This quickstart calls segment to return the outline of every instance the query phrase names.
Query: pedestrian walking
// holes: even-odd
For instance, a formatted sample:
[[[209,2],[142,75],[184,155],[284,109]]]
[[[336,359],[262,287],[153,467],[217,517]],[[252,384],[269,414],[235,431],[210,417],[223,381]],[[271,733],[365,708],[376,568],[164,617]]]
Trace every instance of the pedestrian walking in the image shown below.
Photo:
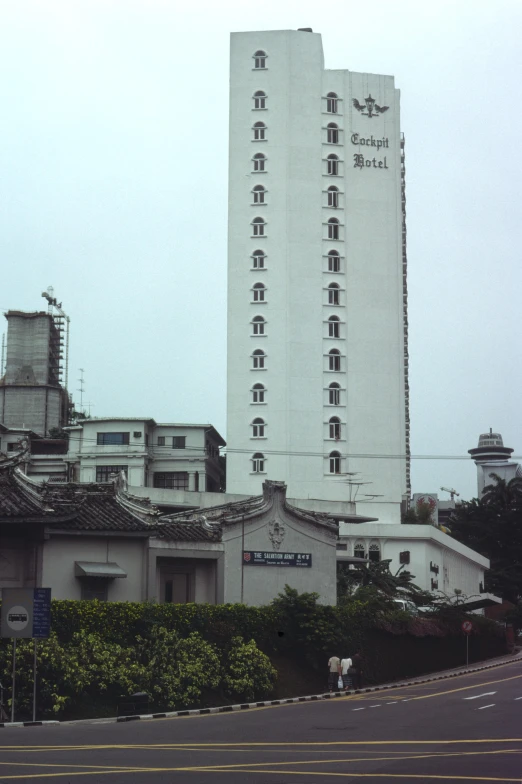
[[[350,688],[352,684],[353,666],[352,659],[348,657],[341,659],[341,674],[343,682],[343,687],[346,692]]]
[[[363,682],[363,664],[364,666],[363,656],[359,650],[352,658],[353,670],[354,670],[353,681],[355,689],[361,689]]]
[[[328,687],[331,694],[336,688],[337,690],[339,677],[341,673],[341,663],[339,657],[333,655],[328,661],[328,666],[329,670],[328,677]]]

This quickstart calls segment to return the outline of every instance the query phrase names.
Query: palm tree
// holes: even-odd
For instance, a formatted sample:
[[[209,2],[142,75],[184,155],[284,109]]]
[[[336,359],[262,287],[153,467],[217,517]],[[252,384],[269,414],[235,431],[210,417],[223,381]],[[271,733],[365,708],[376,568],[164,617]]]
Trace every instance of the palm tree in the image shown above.
[[[482,498],[482,503],[489,505],[496,505],[505,508],[515,506],[522,502],[522,477],[515,477],[507,482],[496,473],[492,473],[488,476],[493,479],[496,484],[489,484],[484,487]]]

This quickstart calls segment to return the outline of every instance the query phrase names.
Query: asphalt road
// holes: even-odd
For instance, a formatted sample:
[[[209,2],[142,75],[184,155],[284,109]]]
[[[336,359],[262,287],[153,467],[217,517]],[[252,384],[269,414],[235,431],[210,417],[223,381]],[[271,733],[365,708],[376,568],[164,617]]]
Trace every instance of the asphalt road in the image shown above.
[[[124,723],[86,724],[0,729],[0,782],[43,782],[129,784],[223,784],[236,781],[240,784],[298,784],[299,778],[314,784],[325,784],[341,778],[351,782],[375,781],[392,782],[522,782],[522,661],[477,673],[393,690],[317,701],[251,709],[241,712]]]

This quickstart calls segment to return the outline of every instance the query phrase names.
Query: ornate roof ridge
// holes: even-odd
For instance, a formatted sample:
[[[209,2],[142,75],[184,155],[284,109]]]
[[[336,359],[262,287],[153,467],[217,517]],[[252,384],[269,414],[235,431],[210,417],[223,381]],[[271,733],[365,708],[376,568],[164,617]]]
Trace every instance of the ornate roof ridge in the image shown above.
[[[183,522],[202,525],[209,530],[213,530],[224,525],[229,525],[241,520],[246,520],[264,513],[278,504],[292,517],[312,525],[325,527],[331,531],[338,531],[338,525],[327,514],[304,510],[293,506],[286,501],[286,484],[280,481],[268,480],[263,483],[263,495],[255,496],[239,501],[212,507],[204,507],[186,512],[172,513],[164,516],[158,521],[160,525]]]

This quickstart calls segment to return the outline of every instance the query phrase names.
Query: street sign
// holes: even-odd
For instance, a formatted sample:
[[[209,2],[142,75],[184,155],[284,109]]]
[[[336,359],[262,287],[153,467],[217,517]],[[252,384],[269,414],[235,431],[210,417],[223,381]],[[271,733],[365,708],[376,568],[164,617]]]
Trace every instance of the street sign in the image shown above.
[[[312,564],[312,555],[309,553],[286,553],[243,551],[243,561],[245,565],[254,566],[254,565],[261,566],[292,567],[311,568]]]
[[[462,623],[462,631],[466,634],[470,634],[473,628],[472,622],[468,620],[467,620]]]
[[[50,632],[51,602],[51,588],[2,588],[2,595],[1,624],[0,633],[1,637],[16,638],[45,638],[49,636]]]

